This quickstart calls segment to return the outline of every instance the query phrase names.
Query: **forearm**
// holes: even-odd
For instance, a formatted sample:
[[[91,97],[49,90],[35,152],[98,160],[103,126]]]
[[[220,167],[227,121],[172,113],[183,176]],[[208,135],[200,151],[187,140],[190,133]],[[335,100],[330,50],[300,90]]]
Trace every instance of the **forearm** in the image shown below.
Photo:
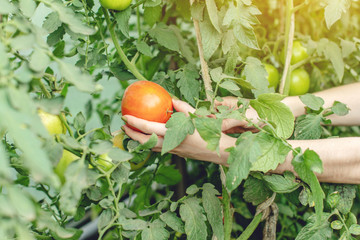
[[[289,142],[294,148],[301,147],[304,151],[308,148],[315,151],[320,157],[323,163],[324,170],[322,174],[316,174],[320,182],[339,183],[360,184],[360,137],[354,137],[352,138],[337,138],[313,140],[289,140]],[[272,172],[281,174],[285,171],[294,171],[291,164],[292,158],[292,154],[289,154],[283,164],[279,165],[277,169]]]
[[[324,101],[324,108],[331,107],[336,100],[343,103],[347,105],[350,110],[349,114],[345,116],[339,116],[333,115],[328,118],[332,120],[332,125],[360,125],[360,107],[357,105],[360,101],[360,83],[355,83],[333,88],[319,92],[313,93],[315,95],[322,98]],[[301,101],[297,95],[292,97],[287,97],[282,101],[289,107],[293,113],[295,117],[297,117],[305,113],[305,105]]]

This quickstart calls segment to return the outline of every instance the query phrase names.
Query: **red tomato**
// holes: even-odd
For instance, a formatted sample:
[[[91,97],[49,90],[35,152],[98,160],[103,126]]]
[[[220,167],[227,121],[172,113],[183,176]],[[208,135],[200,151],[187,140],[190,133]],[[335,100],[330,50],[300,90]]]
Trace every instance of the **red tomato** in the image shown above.
[[[167,91],[162,87],[154,82],[146,81],[139,81],[130,85],[125,91],[122,101],[121,109],[122,111],[122,115],[131,115],[143,119],[150,121],[162,123],[166,123],[169,119],[173,111],[173,106],[171,97]]]

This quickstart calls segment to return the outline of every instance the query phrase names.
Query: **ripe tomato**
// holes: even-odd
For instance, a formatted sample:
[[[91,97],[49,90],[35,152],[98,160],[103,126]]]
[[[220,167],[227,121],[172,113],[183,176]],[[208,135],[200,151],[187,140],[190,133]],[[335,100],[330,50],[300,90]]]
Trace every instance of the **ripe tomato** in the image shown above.
[[[53,135],[58,134],[65,134],[66,132],[66,128],[65,126],[60,119],[61,118],[57,115],[54,115],[46,112],[40,109],[38,111],[39,118],[40,117],[42,122],[49,133]]]
[[[276,89],[279,83],[280,79],[279,73],[278,71],[273,65],[265,63],[264,65],[266,70],[268,74],[267,78],[269,83],[269,88],[272,87],[275,89]]]
[[[172,99],[168,92],[164,88],[157,84],[153,82],[147,81],[139,81],[130,85],[125,91],[122,101],[121,107],[122,115],[131,115],[145,120],[157,122],[162,123],[166,123],[170,117],[173,111]]]
[[[305,69],[301,68],[297,69],[295,69],[291,74],[290,86],[289,95],[292,96],[298,95],[302,95],[308,92],[310,85],[310,79],[309,75],[306,71]]]
[[[61,158],[54,171],[57,174],[63,184],[65,182],[65,178],[64,176],[66,169],[69,165],[69,164],[75,160],[79,159],[79,157],[69,151],[65,150],[63,150],[62,158]]]
[[[100,0],[100,4],[105,8],[115,10],[121,11],[129,7],[132,1],[133,0]]]
[[[291,65],[295,64],[309,57],[308,56],[307,50],[302,44],[300,41],[295,41],[294,40],[293,45],[291,60]],[[282,54],[281,60],[284,65],[285,61],[285,50],[283,49],[281,54]]]

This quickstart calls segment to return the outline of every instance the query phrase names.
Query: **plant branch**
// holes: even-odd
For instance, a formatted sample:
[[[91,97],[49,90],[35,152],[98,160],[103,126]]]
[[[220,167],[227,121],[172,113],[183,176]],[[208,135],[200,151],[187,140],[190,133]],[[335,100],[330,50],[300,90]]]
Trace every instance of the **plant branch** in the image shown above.
[[[114,28],[114,24],[111,23],[109,15],[108,10],[102,7],[107,25],[109,31],[113,42],[118,54],[119,54],[120,59],[122,60],[130,72],[139,80],[147,80],[138,70],[135,65],[131,63],[125,54],[123,50],[120,45],[115,32]]]
[[[295,15],[293,9],[293,0],[287,0],[286,9],[286,23],[285,36],[286,38],[285,43],[286,55],[284,68],[280,84],[279,91],[280,94],[287,94],[288,93],[289,77],[291,73],[289,70],[291,62],[292,50],[294,37],[295,27]]]
[[[203,49],[202,40],[199,23],[199,21],[195,19],[193,19],[194,29],[195,29],[196,37],[198,48],[201,66],[203,80],[204,82],[207,100],[211,100],[212,98],[213,97],[209,94],[213,92],[211,84],[211,78],[210,78],[208,65],[204,57],[204,53]]]
[[[247,227],[237,239],[238,240],[245,240],[249,239],[260,223],[263,215],[263,213],[261,212],[255,216],[251,222]]]

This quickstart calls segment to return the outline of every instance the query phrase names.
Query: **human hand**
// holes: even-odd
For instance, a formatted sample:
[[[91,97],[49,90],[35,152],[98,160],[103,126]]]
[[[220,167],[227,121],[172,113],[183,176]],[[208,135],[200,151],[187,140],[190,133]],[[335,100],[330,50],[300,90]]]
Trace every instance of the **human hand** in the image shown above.
[[[201,137],[197,131],[195,130],[194,134],[187,136],[181,144],[169,152],[183,157],[212,162],[225,165],[229,154],[229,153],[224,150],[229,147],[234,146],[236,139],[222,133],[220,141],[220,155],[206,148],[207,144]],[[134,140],[138,141],[142,144],[148,141],[152,133],[155,133],[158,137],[158,141],[156,145],[152,150],[157,152],[161,152],[165,134],[167,130],[164,123],[152,122],[134,117],[135,116],[126,115],[122,118],[127,122],[127,124],[140,130],[141,132],[136,131],[124,125],[123,129],[128,136]],[[189,112],[194,112],[193,108],[185,102],[177,100],[173,100],[173,104],[176,111],[185,113],[187,116]]]
[[[224,119],[223,122],[222,127],[222,131],[225,133],[242,133],[248,131],[256,132],[259,130],[253,126],[249,126],[247,121],[242,120],[230,119]],[[221,106],[226,106],[230,109],[238,109],[237,102],[238,104],[238,99],[235,97],[229,96],[227,97],[222,97],[223,101],[219,101],[215,100],[215,105],[216,107]],[[258,115],[256,111],[251,107],[246,111],[246,117],[249,119],[253,120],[254,123],[258,123]]]

